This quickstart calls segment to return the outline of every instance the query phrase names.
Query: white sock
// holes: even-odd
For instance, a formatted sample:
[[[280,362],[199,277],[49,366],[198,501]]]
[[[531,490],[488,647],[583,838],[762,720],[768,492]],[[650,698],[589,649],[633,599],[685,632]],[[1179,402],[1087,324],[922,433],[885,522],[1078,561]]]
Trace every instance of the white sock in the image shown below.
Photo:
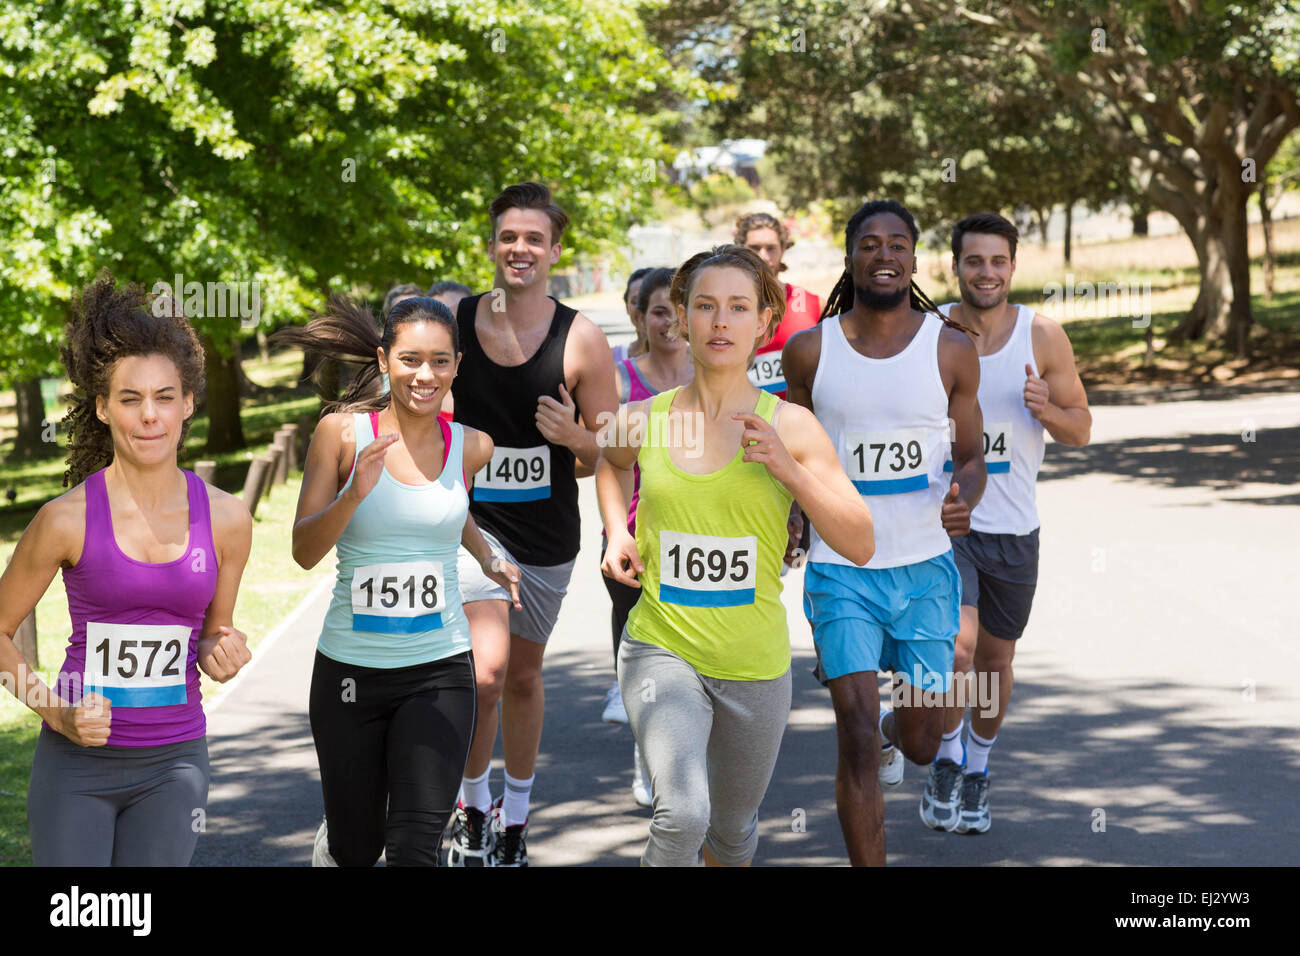
[[[966,773],[986,773],[989,754],[996,738],[986,740],[977,735],[972,729],[969,735],[969,743],[967,751],[967,766]]]
[[[961,724],[949,734],[941,735],[941,742],[936,757],[936,762],[941,759],[947,759],[959,764],[964,763],[964,748],[961,741]]]
[[[878,721],[878,728],[882,743],[881,747],[882,751],[892,749],[893,745],[885,733],[883,726],[886,716],[892,713],[892,709],[881,706]]]
[[[460,800],[465,807],[473,807],[484,813],[489,812],[492,802],[489,785],[490,767],[482,775],[476,778],[464,777],[462,781]]]
[[[505,776],[505,788],[502,808],[504,823],[507,827],[526,823],[528,819],[529,805],[531,788],[535,779],[535,774],[524,780],[520,780],[513,777],[507,772]]]

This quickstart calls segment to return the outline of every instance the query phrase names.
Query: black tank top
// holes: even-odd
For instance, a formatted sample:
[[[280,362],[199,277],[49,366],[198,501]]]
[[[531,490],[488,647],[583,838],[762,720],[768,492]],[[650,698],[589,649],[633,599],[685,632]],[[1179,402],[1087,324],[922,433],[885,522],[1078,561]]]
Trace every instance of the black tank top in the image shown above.
[[[559,385],[564,382],[563,357],[568,333],[577,312],[553,299],[556,307],[547,335],[535,354],[519,366],[500,366],[485,355],[477,336],[475,318],[482,294],[465,298],[458,304],[457,317],[463,358],[452,387],[457,422],[486,432],[495,442],[495,453],[489,465],[475,476],[470,509],[479,526],[495,535],[520,563],[552,567],[575,559],[580,547],[580,522],[574,453],[566,447],[549,443],[539,432],[535,419],[539,396],[548,395],[560,402]]]

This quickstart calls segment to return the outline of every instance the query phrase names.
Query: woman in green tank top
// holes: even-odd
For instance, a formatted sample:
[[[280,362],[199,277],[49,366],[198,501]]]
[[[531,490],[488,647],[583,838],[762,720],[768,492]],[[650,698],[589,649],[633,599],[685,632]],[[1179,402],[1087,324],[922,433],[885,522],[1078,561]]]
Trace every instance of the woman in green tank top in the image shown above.
[[[676,271],[670,294],[682,333],[689,341],[695,370],[693,383],[623,407],[602,434],[596,485],[609,544],[601,567],[606,576],[641,590],[619,651],[619,676],[628,717],[650,772],[654,811],[644,865],[695,865],[702,847],[708,865],[748,865],[757,843],[757,811],[772,773],[790,706],[790,649],[780,576],[791,500],[796,500],[828,545],[860,565],[875,551],[870,513],[843,471],[828,436],[812,414],[755,387],[746,375],[753,355],[781,321],[785,290],[760,258],[740,246],[721,246],[691,258]],[[636,463],[642,474],[635,539],[626,529],[627,503],[621,481]]]

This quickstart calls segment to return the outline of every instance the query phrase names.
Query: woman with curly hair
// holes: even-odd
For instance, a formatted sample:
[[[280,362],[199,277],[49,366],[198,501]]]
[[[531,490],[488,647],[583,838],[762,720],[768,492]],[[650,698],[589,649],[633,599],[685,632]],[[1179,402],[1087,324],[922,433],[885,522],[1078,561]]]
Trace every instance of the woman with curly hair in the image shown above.
[[[169,299],[150,300],[136,284],[120,288],[106,271],[81,292],[66,328],[62,359],[78,394],[64,422],[69,431],[68,492],[44,505],[25,531],[0,582],[0,680],[43,719],[27,794],[33,859],[37,866],[187,866],[197,843],[196,815],[206,806],[209,772],[199,670],[224,683],[250,659],[243,633],[233,627],[232,614],[251,542],[251,517],[241,502],[178,467],[178,453],[193,415],[194,397],[204,386],[204,354],[192,329]],[[55,687],[50,689],[26,666],[11,637],[62,569],[73,629]]]

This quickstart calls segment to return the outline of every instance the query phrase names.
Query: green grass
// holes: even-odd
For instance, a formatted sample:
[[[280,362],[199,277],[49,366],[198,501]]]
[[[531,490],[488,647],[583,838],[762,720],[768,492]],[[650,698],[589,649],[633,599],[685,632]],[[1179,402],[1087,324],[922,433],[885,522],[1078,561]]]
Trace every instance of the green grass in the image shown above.
[[[295,474],[260,502],[254,524],[252,548],[242,581],[233,623],[247,634],[255,657],[259,644],[330,570],[328,562],[306,573],[292,561],[289,544],[301,478]],[[197,418],[188,440],[182,465],[204,457],[218,460],[217,485],[237,494],[242,488],[243,472],[252,456],[262,453],[277,427],[305,413],[316,414],[317,399],[291,393],[302,358],[294,353],[273,358],[271,363],[246,362],[249,377],[264,389],[245,402],[241,419],[250,449],[222,456],[201,455],[207,421]],[[0,691],[0,866],[31,865],[26,816],[26,790],[40,721],[8,692]],[[0,488],[19,487],[21,506],[0,509],[0,562],[7,559],[38,504],[62,492],[62,458],[28,464],[0,466]],[[63,659],[70,626],[62,576],[57,574],[36,609],[38,648],[43,680],[52,682]],[[202,677],[205,701],[222,692],[221,685]]]

